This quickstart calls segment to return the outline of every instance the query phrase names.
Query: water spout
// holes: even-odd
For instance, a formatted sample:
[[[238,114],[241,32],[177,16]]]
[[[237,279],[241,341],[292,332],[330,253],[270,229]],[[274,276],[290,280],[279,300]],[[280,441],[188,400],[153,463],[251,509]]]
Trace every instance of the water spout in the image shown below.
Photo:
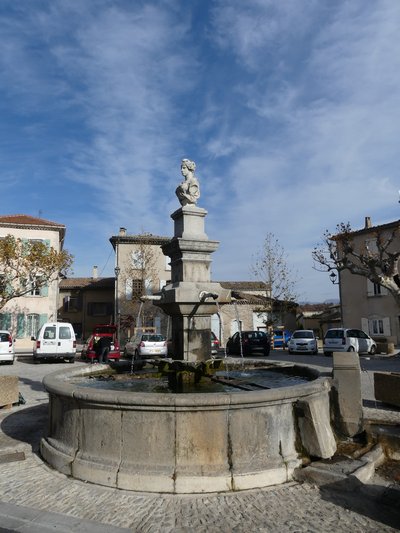
[[[141,302],[150,301],[156,301],[161,300],[161,295],[144,295],[139,298]]]
[[[204,302],[206,299],[211,298],[215,300],[217,300],[219,296],[217,293],[214,293],[205,291],[201,291],[199,294],[199,298],[201,302]]]

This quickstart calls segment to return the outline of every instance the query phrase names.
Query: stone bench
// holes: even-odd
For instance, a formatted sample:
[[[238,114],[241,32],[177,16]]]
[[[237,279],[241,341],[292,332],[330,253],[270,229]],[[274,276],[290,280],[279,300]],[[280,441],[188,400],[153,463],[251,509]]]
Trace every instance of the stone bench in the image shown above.
[[[0,408],[5,407],[10,408],[13,404],[18,402],[19,398],[18,376],[0,376]]]

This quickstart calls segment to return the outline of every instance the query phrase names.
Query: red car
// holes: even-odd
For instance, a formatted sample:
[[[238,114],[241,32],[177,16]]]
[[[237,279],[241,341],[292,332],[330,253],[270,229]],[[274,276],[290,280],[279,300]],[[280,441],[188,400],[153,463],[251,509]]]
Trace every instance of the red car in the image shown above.
[[[117,326],[111,324],[107,325],[103,324],[100,324],[95,326],[91,335],[87,341],[83,346],[81,354],[81,359],[86,360],[92,360],[97,359],[96,348],[96,344],[101,337],[111,337],[111,348],[107,358],[110,360],[119,360],[121,356],[120,350],[120,346],[119,341],[117,337]]]

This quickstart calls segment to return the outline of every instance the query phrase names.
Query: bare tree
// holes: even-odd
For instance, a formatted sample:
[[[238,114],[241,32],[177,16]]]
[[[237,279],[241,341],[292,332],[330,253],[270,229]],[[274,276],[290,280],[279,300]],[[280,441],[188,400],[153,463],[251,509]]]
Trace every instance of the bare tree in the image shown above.
[[[365,277],[372,282],[386,288],[392,295],[400,307],[400,285],[399,270],[400,247],[399,243],[400,227],[397,223],[393,228],[393,224],[372,228],[368,232],[368,239],[356,239],[358,232],[353,231],[349,223],[341,223],[336,226],[336,233],[332,234],[328,230],[324,233],[321,245],[314,248],[312,254],[315,269],[324,272],[340,272],[347,270],[353,274]]]
[[[73,261],[73,257],[65,250],[58,252],[53,248],[38,240],[23,240],[8,234],[6,237],[0,239],[0,308],[4,307],[6,303],[13,299],[38,291],[44,286],[58,278],[62,274],[66,275],[69,271]]]
[[[253,259],[253,263],[251,269],[256,278],[263,282],[265,286],[266,296],[266,305],[258,310],[260,314],[268,314],[267,325],[272,325],[277,321],[281,321],[284,314],[294,303],[298,297],[295,289],[298,281],[298,276],[288,265],[286,252],[277,239],[272,233],[268,233],[265,238],[262,247]]]
[[[151,301],[146,301],[142,302],[142,297],[153,293],[154,287],[154,283],[158,277],[158,271],[157,264],[158,256],[151,239],[152,235],[142,231],[131,255],[130,265],[126,267],[121,275],[122,281],[130,287],[129,292],[122,301],[124,313],[133,318],[134,325],[138,327],[137,321],[139,310],[141,310],[141,314],[142,324],[145,324],[147,320],[151,320],[157,312]]]

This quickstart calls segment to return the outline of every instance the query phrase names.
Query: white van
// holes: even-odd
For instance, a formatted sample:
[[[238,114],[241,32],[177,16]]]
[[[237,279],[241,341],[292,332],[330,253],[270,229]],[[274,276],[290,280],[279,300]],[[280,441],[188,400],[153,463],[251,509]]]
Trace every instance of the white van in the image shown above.
[[[74,364],[76,352],[76,336],[72,324],[65,322],[49,322],[42,325],[38,332],[36,337],[31,337],[34,342],[33,351],[33,359],[35,363],[49,359],[60,359],[69,361]]]

